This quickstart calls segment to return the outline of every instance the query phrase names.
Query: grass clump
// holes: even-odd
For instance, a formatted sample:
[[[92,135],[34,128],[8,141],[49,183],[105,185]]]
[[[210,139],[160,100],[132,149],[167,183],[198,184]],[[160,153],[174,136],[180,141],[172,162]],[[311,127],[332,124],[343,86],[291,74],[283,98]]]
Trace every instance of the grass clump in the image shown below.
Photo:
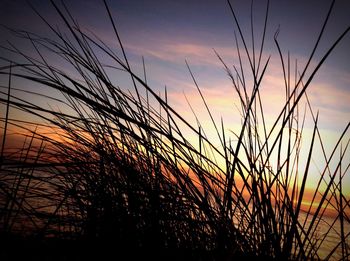
[[[221,145],[217,146],[208,139],[200,122],[192,124],[185,119],[168,103],[167,89],[163,95],[157,94],[147,83],[146,75],[138,76],[131,68],[114,20],[106,3],[106,10],[119,46],[119,55],[97,37],[82,30],[65,5],[50,1],[65,25],[66,32],[57,29],[39,13],[42,20],[51,30],[52,39],[19,30],[13,32],[31,43],[36,54],[28,55],[14,46],[4,47],[8,52],[18,55],[16,60],[1,59],[10,65],[1,67],[0,74],[8,77],[10,83],[1,90],[0,100],[6,109],[6,116],[2,119],[4,132],[1,153],[1,236],[5,241],[26,242],[29,237],[40,248],[57,250],[67,258],[88,258],[92,256],[127,254],[132,257],[138,254],[155,258],[207,260],[228,260],[241,257],[276,259],[319,259],[321,249],[332,231],[339,233],[339,241],[323,257],[349,258],[349,201],[342,191],[344,175],[348,174],[349,165],[342,166],[348,151],[349,140],[344,141],[349,127],[348,123],[330,155],[322,151],[326,163],[322,170],[317,188],[312,192],[312,203],[309,209],[302,209],[312,156],[316,143],[324,148],[318,126],[318,114],[314,113],[307,97],[307,90],[316,73],[336,46],[349,31],[349,26],[334,42],[319,61],[314,61],[314,55],[332,10],[333,2],[306,66],[300,70],[296,68],[294,84],[290,75],[290,61],[284,59],[276,34],[275,39],[285,83],[285,103],[271,128],[267,126],[262,102],[261,87],[270,59],[262,60],[269,6],[267,5],[260,51],[250,51],[232,5],[228,2],[237,29],[236,44],[240,62],[232,72],[221,57],[217,55],[232,82],[241,105],[242,127],[238,133],[234,133],[235,143],[231,142],[222,122],[215,122],[205,99],[189,66],[189,71],[211,119]],[[36,104],[11,93],[16,89],[11,82],[14,77],[43,86],[61,95],[56,97],[37,93],[29,93],[60,105],[60,110]],[[314,122],[312,137],[308,144],[308,158],[300,158],[304,119],[300,117],[299,104],[304,99]],[[24,140],[22,146],[13,148],[6,145],[11,127],[21,131]],[[111,67],[119,77],[128,77],[132,90],[125,90],[110,78]],[[327,224],[327,232],[319,235],[319,228],[324,226],[326,208],[332,208],[336,213],[333,223]],[[41,120],[22,121],[8,116],[11,108]],[[62,69],[45,57],[48,53],[70,65],[70,71]],[[198,138],[198,146],[191,143],[184,133],[191,132]],[[245,79],[250,77],[253,85],[248,87]],[[242,64],[245,57],[249,65],[247,70]],[[299,165],[303,160],[305,167],[301,172]],[[311,61],[317,64],[310,70]],[[331,168],[334,161],[338,162],[335,168]],[[44,134],[40,129],[50,130]]]

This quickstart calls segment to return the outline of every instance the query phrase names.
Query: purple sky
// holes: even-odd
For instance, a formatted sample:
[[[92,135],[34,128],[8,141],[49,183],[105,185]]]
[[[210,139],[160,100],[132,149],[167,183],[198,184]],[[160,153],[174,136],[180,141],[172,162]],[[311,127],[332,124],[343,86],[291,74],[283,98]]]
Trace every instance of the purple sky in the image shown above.
[[[155,88],[162,88],[166,85],[175,91],[186,91],[186,86],[181,87],[179,81],[186,85],[191,83],[185,64],[185,58],[197,76],[204,81],[209,81],[212,85],[227,80],[223,71],[213,52],[214,47],[229,65],[235,61],[234,30],[233,18],[230,12],[226,1],[181,0],[175,1],[168,0],[138,1],[118,0],[109,2],[124,44],[127,48],[129,59],[135,64],[136,68],[140,66],[141,56],[145,57],[150,79],[154,81]],[[271,54],[275,58],[273,61],[276,67],[280,66],[277,54],[277,50],[272,37],[280,25],[279,39],[283,52],[291,51],[291,61],[299,60],[301,66],[311,51],[317,37],[331,1],[281,1],[271,0],[270,9],[264,56]],[[113,46],[116,42],[102,1],[92,0],[85,1],[67,1],[68,6],[82,27],[92,30],[103,39]],[[336,91],[349,93],[350,43],[350,36],[347,36],[332,54],[319,74],[317,79],[332,86]],[[36,15],[31,11],[25,0],[12,0],[0,2],[0,24],[45,34],[47,29]],[[330,45],[333,40],[350,24],[350,2],[346,0],[336,1],[330,21],[318,52],[316,54],[316,59],[320,57]],[[248,45],[251,49],[250,32],[250,1],[236,1],[231,2],[236,11],[244,33],[248,40]],[[254,17],[256,33],[255,38],[260,38],[266,1],[254,1]],[[48,1],[28,1],[54,24],[61,25],[56,21],[57,16]],[[0,40],[2,44],[8,39],[23,48],[28,48],[28,43],[16,40],[1,29],[2,36]],[[341,105],[339,111],[349,110],[349,107]],[[319,106],[326,106],[324,102]]]
[[[141,59],[143,55],[146,62],[149,83],[155,90],[162,91],[167,86],[171,104],[186,117],[192,117],[183,95],[184,92],[204,122],[209,120],[202,110],[203,106],[184,63],[186,58],[218,121],[222,116],[229,127],[234,129],[237,121],[232,115],[237,112],[232,101],[234,100],[232,86],[221,65],[213,52],[213,48],[221,55],[228,65],[237,64],[237,55],[234,43],[234,21],[226,1],[222,0],[179,0],[175,1],[167,0],[145,1],[131,0],[109,0],[109,4],[133,68],[142,75]],[[283,102],[284,89],[280,62],[273,37],[278,27],[280,27],[279,41],[286,59],[287,52],[290,51],[292,66],[297,58],[299,68],[303,68],[316,40],[330,5],[332,1],[271,0],[267,34],[263,59],[271,55],[271,62],[266,74],[266,79],[262,87],[267,114],[273,118]],[[310,87],[309,94],[314,109],[320,111],[320,125],[331,144],[350,120],[350,35],[347,35],[334,51],[316,76],[313,83]],[[93,31],[111,46],[118,45],[102,2],[95,0],[66,1],[68,6],[83,28]],[[0,4],[0,23],[8,26],[32,31],[46,35],[48,30],[28,6],[25,0],[2,0]],[[317,62],[331,44],[350,24],[350,0],[335,1],[334,9],[319,49],[316,53],[313,65]],[[250,30],[250,1],[231,1],[236,12],[244,34],[247,38],[248,48],[252,50]],[[256,48],[259,42],[266,5],[265,1],[256,0],[253,5]],[[54,24],[61,25],[48,1],[33,0],[29,2]],[[18,46],[29,51],[28,43],[17,40],[1,28],[0,42],[3,46],[8,39]],[[1,83],[7,82],[1,79]],[[0,55],[4,55],[2,50]]]

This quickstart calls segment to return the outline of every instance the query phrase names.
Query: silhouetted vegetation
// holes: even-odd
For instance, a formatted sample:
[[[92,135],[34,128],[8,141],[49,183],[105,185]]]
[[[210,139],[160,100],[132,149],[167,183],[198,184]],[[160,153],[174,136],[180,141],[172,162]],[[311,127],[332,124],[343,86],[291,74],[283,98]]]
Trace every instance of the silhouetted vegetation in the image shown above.
[[[52,6],[65,24],[65,28],[57,28],[38,12],[42,20],[51,30],[52,38],[24,31],[9,29],[33,46],[33,53],[25,53],[13,45],[1,47],[17,57],[11,60],[2,57],[1,76],[9,78],[8,86],[2,87],[0,101],[6,112],[2,120],[3,140],[1,150],[0,205],[1,245],[7,248],[0,256],[9,259],[30,256],[37,259],[72,260],[126,256],[170,260],[232,260],[241,257],[296,260],[319,259],[319,252],[332,230],[339,234],[338,244],[328,251],[326,258],[349,259],[349,199],[342,191],[344,175],[348,175],[349,165],[342,166],[345,155],[349,155],[349,140],[343,139],[348,132],[349,123],[331,152],[322,151],[326,164],[322,167],[318,187],[313,192],[312,203],[317,207],[302,208],[312,155],[316,142],[323,148],[318,126],[318,114],[313,112],[306,92],[316,73],[336,46],[349,31],[349,27],[334,42],[318,61],[313,58],[332,10],[333,2],[305,68],[296,68],[292,77],[290,60],[285,58],[278,43],[278,32],[274,39],[279,52],[286,91],[285,102],[271,129],[266,125],[260,87],[270,60],[263,58],[265,32],[268,18],[268,3],[260,47],[253,50],[249,49],[232,5],[228,2],[237,32],[236,43],[240,64],[234,66],[233,72],[217,53],[240,100],[242,123],[241,130],[232,137],[225,130],[223,120],[216,123],[189,66],[189,70],[220,141],[219,147],[208,138],[200,122],[192,123],[183,118],[168,102],[167,91],[160,95],[148,85],[146,75],[136,75],[130,65],[110,9],[104,4],[120,49],[114,50],[96,36],[83,30],[63,2],[52,1]],[[304,115],[298,107],[303,100],[314,121],[312,139],[302,145],[308,146],[308,158],[300,158],[301,143],[304,126]],[[44,86],[58,95],[50,97],[42,93],[31,93],[27,90],[19,91],[12,83],[13,78],[20,78],[30,83]],[[22,97],[23,92],[59,105],[59,109],[38,104]],[[18,130],[16,137],[24,138],[20,146],[10,145],[10,128]],[[16,110],[30,116],[28,121],[9,117],[8,110]],[[333,223],[327,224],[323,221],[327,207],[336,211]],[[126,90],[118,85],[118,77],[129,80],[131,88]],[[198,144],[192,144],[185,134],[191,131],[198,139]],[[52,58],[66,63],[66,67],[58,67]],[[328,233],[318,234],[320,226],[327,226]],[[247,59],[248,69],[243,66],[242,59]],[[253,85],[247,86],[248,77]],[[316,66],[311,69],[311,60]]]

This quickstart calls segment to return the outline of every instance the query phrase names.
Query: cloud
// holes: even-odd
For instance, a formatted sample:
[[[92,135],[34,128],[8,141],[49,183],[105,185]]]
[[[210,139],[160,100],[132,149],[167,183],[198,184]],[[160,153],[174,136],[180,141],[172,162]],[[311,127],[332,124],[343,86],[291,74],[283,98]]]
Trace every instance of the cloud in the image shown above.
[[[222,65],[218,59],[215,54],[212,46],[203,44],[199,44],[194,42],[179,42],[175,41],[173,42],[163,42],[156,46],[138,45],[131,44],[127,45],[127,49],[132,52],[136,54],[172,63],[183,64],[186,59],[191,65],[202,66],[218,66],[222,67]],[[217,49],[219,53],[224,56],[233,56],[234,52],[231,47],[222,47]]]

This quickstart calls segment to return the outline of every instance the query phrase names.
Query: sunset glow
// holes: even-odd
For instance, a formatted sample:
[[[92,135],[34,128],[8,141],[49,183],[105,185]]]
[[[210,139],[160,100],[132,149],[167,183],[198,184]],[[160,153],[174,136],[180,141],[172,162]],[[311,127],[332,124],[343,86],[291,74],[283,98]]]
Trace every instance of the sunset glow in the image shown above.
[[[115,245],[124,251],[153,253],[155,248],[167,252],[162,258],[171,256],[173,250],[179,259],[209,254],[216,260],[225,260],[229,257],[249,257],[281,259],[340,259],[349,256],[350,208],[350,4],[347,0],[329,1],[222,1],[208,0],[178,1],[164,0],[142,1],[65,1],[16,0],[0,2],[0,32],[0,117],[1,147],[0,170],[5,174],[0,176],[0,224],[5,236],[37,229],[42,239],[53,238],[85,242]],[[30,219],[18,233],[23,216]]]

